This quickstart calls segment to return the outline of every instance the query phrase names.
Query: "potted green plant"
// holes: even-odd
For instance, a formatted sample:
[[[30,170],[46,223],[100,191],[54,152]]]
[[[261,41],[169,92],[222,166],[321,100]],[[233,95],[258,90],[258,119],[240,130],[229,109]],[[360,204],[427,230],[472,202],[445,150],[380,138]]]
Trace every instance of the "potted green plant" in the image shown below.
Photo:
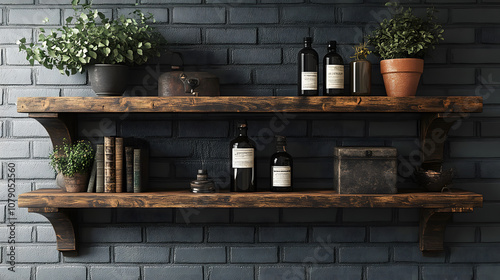
[[[134,12],[132,17],[128,18],[122,15],[116,19],[109,19],[103,13],[92,9],[92,3],[79,5],[80,0],[71,0],[76,15],[65,19],[65,25],[49,32],[41,27],[38,42],[41,44],[28,43],[25,37],[19,40],[19,50],[26,52],[28,61],[33,65],[35,60],[48,69],[56,68],[63,74],[70,75],[89,70],[89,77],[93,90],[99,95],[121,95],[127,89],[127,80],[128,66],[140,65],[146,63],[150,57],[159,57],[161,49],[166,42],[160,33],[154,30],[147,22],[155,20],[151,14],[147,15],[138,10]]]
[[[380,56],[381,60],[380,65],[386,90],[388,96],[415,96],[420,77],[423,71],[424,62],[423,58],[427,51],[434,48],[434,45],[443,39],[442,34],[444,31],[441,25],[435,23],[434,9],[427,9],[427,14],[425,18],[420,18],[414,15],[410,7],[406,9],[394,3],[387,3],[386,6],[394,6],[395,12],[394,16],[390,19],[384,19],[371,35],[367,36],[368,43],[374,46],[374,54]]]
[[[355,51],[354,56],[350,57],[356,60],[350,62],[350,89],[352,95],[371,95],[371,64],[366,58],[371,52],[367,47],[367,42],[366,42],[353,47]]]
[[[53,151],[50,155],[50,164],[56,172],[62,173],[64,180],[64,187],[67,192],[81,192],[86,190],[89,174],[91,170],[94,158],[94,151],[90,143],[83,141],[78,141],[73,144],[66,142],[62,145],[54,147]]]

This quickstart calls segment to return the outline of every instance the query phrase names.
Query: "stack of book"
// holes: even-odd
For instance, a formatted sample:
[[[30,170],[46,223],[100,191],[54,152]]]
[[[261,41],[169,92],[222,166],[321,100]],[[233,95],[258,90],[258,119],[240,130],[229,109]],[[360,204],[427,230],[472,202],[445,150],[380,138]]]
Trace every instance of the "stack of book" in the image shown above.
[[[132,192],[141,192],[147,188],[148,178],[149,149],[147,143],[142,140],[133,138],[111,137],[104,137],[104,144],[98,144],[96,150],[96,155],[91,173],[87,191],[99,193],[105,192],[109,193]]]

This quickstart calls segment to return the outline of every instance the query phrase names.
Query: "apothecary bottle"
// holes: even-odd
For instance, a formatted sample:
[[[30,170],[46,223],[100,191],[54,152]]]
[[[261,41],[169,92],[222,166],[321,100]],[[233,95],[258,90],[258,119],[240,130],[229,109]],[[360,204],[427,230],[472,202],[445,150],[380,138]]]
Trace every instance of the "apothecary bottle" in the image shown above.
[[[231,191],[238,192],[251,192],[256,190],[255,181],[255,144],[247,135],[247,123],[238,123],[238,136],[230,142],[230,149],[231,163],[230,175]]]
[[[323,91],[324,95],[333,96],[338,95],[344,95],[344,63],[342,58],[337,52],[337,45],[336,41],[330,41],[328,45],[328,53],[324,56],[323,65]]]
[[[318,95],[318,73],[319,69],[318,62],[318,55],[316,51],[312,48],[312,37],[304,37],[304,48],[299,51],[298,56],[298,96],[311,96]]]
[[[286,151],[286,145],[287,145],[285,136],[276,136],[276,151],[271,157],[270,165],[271,167],[271,191],[292,191],[292,182],[293,160],[292,156]]]

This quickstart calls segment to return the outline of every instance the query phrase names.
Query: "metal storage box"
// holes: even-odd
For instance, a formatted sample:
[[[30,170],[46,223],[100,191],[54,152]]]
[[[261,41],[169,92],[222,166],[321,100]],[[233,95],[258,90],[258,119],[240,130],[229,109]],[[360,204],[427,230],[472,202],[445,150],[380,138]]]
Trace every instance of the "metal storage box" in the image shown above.
[[[397,193],[396,185],[397,177],[397,149],[392,147],[334,147],[334,189],[340,194],[376,194]]]

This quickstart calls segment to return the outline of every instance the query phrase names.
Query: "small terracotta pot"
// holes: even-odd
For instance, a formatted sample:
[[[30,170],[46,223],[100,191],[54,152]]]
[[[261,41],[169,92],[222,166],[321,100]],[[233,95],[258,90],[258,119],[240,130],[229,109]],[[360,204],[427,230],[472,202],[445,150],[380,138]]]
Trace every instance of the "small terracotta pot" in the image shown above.
[[[386,90],[387,96],[399,97],[410,96],[415,96],[420,78],[423,71],[424,63],[424,59],[410,58],[401,58],[399,59],[392,59],[382,60],[380,63],[380,67]]]
[[[89,175],[88,173],[84,174],[77,173],[72,177],[70,177],[64,176],[64,180],[65,188],[66,192],[81,192],[85,191],[88,185],[88,179]]]

